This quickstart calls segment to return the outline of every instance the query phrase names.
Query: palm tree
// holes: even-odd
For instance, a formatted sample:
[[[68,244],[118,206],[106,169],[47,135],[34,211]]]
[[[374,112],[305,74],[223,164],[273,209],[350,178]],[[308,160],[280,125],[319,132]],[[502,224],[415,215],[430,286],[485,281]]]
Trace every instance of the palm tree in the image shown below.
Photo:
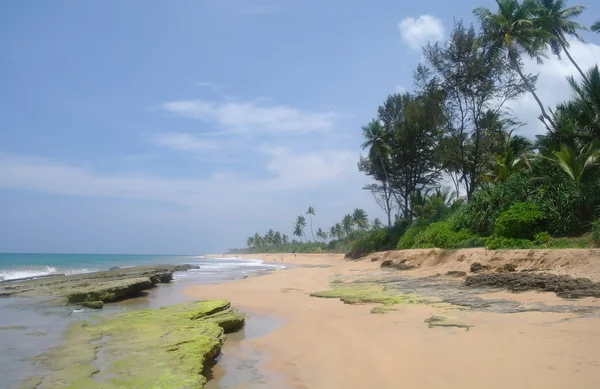
[[[257,233],[255,233],[254,238],[254,247],[262,247],[262,237]]]
[[[502,144],[502,152],[494,154],[494,163],[491,170],[487,175],[491,181],[495,183],[505,181],[511,175],[519,171],[526,170],[531,170],[530,158],[528,153],[533,149],[533,144],[526,138],[518,135],[512,136],[512,131],[505,134]]]
[[[591,26],[591,30],[597,33],[600,33],[600,20],[598,20]]]
[[[555,161],[558,165],[569,177],[578,182],[582,182],[582,181],[591,168],[598,165],[600,161],[600,141],[596,141],[591,143],[587,148],[583,148],[577,152],[570,147],[563,144],[560,151],[556,151],[553,153],[556,157]]]
[[[383,225],[380,219],[379,218],[375,218],[374,220],[373,218],[372,225],[371,223],[373,229],[376,230],[377,230],[381,229]]]
[[[384,159],[385,157],[387,160],[387,155],[390,149],[390,145],[388,143],[388,135],[384,128],[378,120],[374,119],[366,125],[362,127],[363,137],[367,140],[360,146],[364,149],[369,148],[369,159],[372,161],[379,161],[381,169],[387,182],[389,182],[389,180]]]
[[[342,222],[342,229],[345,236],[349,236],[352,231],[353,231],[354,221],[353,216],[349,214],[348,214],[343,217]]]
[[[498,7],[498,13],[492,13],[488,8],[477,8],[472,12],[480,19],[484,33],[478,40],[479,46],[487,48],[488,54],[493,56],[502,53],[506,53],[508,59],[523,81],[525,85],[536,101],[542,113],[543,117],[553,128],[557,128],[552,119],[547,113],[532,84],[530,79],[525,76],[521,68],[521,53],[525,54],[541,63],[544,56],[543,52],[548,42],[556,38],[553,34],[542,28],[540,19],[536,17],[538,6],[536,0],[524,0],[521,4],[516,0],[496,0]]]
[[[280,246],[282,242],[282,239],[281,234],[278,230],[274,235],[273,242],[275,246]]]
[[[336,239],[338,235],[338,233],[335,225],[333,226],[331,226],[329,232],[329,238],[332,239]]]
[[[584,73],[574,60],[567,49],[569,46],[568,37],[573,37],[584,43],[583,38],[578,34],[577,30],[589,30],[586,26],[572,20],[574,18],[578,16],[585,10],[585,6],[575,6],[566,8],[566,4],[565,0],[538,0],[538,9],[537,14],[540,19],[542,24],[542,28],[552,34],[553,38],[548,42],[552,52],[560,58],[561,51],[563,51],[579,72],[583,78],[585,77]]]
[[[289,237],[285,234],[283,234],[282,237],[282,244],[284,245],[288,245],[289,243]]]
[[[318,228],[317,233],[317,237],[319,237],[324,243],[327,238],[327,233],[320,228]]]
[[[335,228],[336,234],[337,239],[342,239],[344,236],[344,229],[341,223],[340,224],[339,222],[335,224]]]
[[[309,214],[310,223],[311,233],[313,240],[314,242],[315,240],[315,236],[313,231],[312,216],[315,215],[315,211],[314,207],[310,206],[309,207],[306,213],[308,216]]]
[[[579,84],[572,76],[567,78],[570,85],[575,95],[573,102],[585,116],[585,129],[595,138],[600,137],[600,72],[597,65],[590,69]]]
[[[294,229],[294,235],[300,237],[304,237],[304,238],[306,242],[306,237],[304,233],[304,229],[306,226],[306,221],[305,216],[301,215],[297,217],[296,223]]]
[[[368,216],[366,212],[364,210],[356,208],[353,213],[352,218],[354,223],[360,230],[364,230],[368,228],[369,224]]]
[[[247,247],[249,247],[249,248],[253,247],[255,243],[254,238],[255,237],[249,237],[247,240]]]

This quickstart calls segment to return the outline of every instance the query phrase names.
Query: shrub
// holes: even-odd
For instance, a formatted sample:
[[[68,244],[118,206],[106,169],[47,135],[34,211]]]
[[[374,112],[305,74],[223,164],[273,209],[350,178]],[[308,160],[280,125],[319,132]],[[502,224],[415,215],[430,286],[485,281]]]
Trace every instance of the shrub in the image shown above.
[[[362,235],[352,243],[350,250],[346,255],[346,257],[356,259],[373,252],[389,250],[395,249],[405,229],[405,224],[401,223],[390,228],[386,228],[367,232]]]
[[[539,245],[544,245],[550,242],[552,238],[550,234],[547,232],[540,232],[535,234],[534,239],[535,243]]]
[[[462,229],[458,231],[454,230],[450,222],[446,221],[442,222],[437,222],[431,224],[417,237],[415,247],[423,248],[431,246],[439,248],[454,248],[460,245],[460,243],[473,237],[473,235],[468,229]]]
[[[527,176],[519,174],[512,174],[505,182],[494,185],[492,184],[483,185],[474,195],[467,204],[463,216],[457,216],[458,220],[462,223],[461,228],[466,227],[478,234],[484,236],[489,236],[493,234],[496,220],[502,212],[506,211],[514,204],[518,202],[527,201],[530,189]]]
[[[592,222],[591,234],[591,238],[595,245],[600,246],[600,218]]]
[[[418,236],[426,229],[426,226],[420,225],[414,225],[409,228],[406,231],[399,241],[397,247],[398,250],[409,249],[414,247],[417,241]]]
[[[497,218],[495,225],[495,230],[494,235],[508,238],[532,240],[534,236],[539,230],[545,218],[544,214],[537,205],[529,202],[522,202],[515,204]]]
[[[491,250],[504,249],[525,249],[530,248],[534,246],[534,242],[530,240],[525,239],[509,238],[493,235],[488,238],[486,242],[486,247]]]

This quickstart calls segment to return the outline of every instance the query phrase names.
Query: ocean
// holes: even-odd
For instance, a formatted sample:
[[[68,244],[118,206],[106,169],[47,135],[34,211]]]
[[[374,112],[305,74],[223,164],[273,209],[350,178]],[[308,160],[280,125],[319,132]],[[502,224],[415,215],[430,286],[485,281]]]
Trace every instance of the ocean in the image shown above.
[[[106,305],[102,311],[79,310],[71,306],[53,306],[44,303],[45,298],[26,298],[20,297],[0,298],[0,389],[16,389],[25,378],[38,375],[44,375],[44,370],[31,359],[36,356],[60,344],[63,334],[73,320],[83,320],[92,315],[107,314],[142,308],[155,308],[190,300],[181,293],[188,285],[198,284],[217,283],[258,275],[275,270],[283,269],[287,266],[278,262],[230,256],[223,258],[206,258],[202,256],[128,255],[69,254],[0,254],[0,281],[36,276],[56,274],[77,274],[110,269],[115,266],[126,267],[159,264],[194,264],[201,268],[184,272],[175,272],[172,284],[160,284],[146,296]]]

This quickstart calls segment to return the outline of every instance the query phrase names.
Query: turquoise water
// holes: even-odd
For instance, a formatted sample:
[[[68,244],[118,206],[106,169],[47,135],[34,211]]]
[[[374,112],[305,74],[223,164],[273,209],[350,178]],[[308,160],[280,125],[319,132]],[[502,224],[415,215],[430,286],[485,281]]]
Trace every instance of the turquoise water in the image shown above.
[[[0,281],[4,280],[52,274],[76,274],[109,269],[116,266],[122,267],[142,265],[161,264],[171,264],[194,263],[203,256],[177,256],[155,255],[125,255],[103,254],[40,254],[12,253],[0,253]]]

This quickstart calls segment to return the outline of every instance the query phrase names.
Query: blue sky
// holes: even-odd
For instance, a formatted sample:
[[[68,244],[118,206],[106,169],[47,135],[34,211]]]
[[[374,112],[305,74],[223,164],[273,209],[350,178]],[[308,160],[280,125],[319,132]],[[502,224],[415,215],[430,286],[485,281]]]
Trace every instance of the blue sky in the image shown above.
[[[384,216],[370,196],[360,188],[369,181],[356,170],[361,141],[360,126],[373,118],[378,104],[390,93],[411,89],[412,72],[421,57],[419,46],[429,40],[443,39],[451,29],[453,17],[471,20],[471,10],[478,6],[494,7],[493,1],[431,1],[419,2],[339,0],[276,1],[272,0],[120,1],[48,1],[0,1],[0,251],[43,252],[174,253],[199,253],[243,246],[247,236],[273,228],[290,234],[294,218],[312,204],[316,209],[315,227],[326,228],[354,208],[363,207],[373,217]],[[548,105],[567,98],[569,92],[564,77],[573,71],[569,63],[550,58],[542,69],[528,62],[528,71],[540,71],[539,91]],[[599,37],[586,33],[589,44],[572,43],[572,53],[585,67],[600,61]],[[522,132],[530,136],[541,130],[535,120],[537,112],[532,100],[526,97],[512,106],[520,117],[531,122]],[[581,21],[589,25],[600,12],[599,4],[579,2],[589,8]]]

